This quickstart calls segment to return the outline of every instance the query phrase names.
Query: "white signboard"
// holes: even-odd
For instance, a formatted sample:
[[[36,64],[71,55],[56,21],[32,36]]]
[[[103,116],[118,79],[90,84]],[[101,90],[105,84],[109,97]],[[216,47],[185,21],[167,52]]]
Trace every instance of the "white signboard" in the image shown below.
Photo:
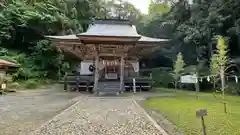
[[[94,73],[90,71],[89,68],[91,65],[94,65],[93,61],[82,61],[81,63],[80,74],[83,75],[91,75]]]
[[[197,83],[197,78],[195,74],[193,75],[189,75],[181,76],[180,82],[183,83],[188,83],[192,84]]]

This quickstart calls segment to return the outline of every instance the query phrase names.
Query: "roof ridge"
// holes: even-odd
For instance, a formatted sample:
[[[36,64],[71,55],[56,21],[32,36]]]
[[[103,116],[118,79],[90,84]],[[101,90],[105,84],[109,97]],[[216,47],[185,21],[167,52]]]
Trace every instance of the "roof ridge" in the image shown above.
[[[133,25],[132,21],[127,19],[94,19],[92,20],[93,24],[108,24],[117,25],[115,24],[120,25]]]

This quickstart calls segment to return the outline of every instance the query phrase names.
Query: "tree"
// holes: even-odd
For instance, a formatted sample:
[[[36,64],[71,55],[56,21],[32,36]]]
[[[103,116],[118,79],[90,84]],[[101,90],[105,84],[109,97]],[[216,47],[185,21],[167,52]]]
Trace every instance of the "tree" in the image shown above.
[[[175,84],[175,88],[177,88],[177,85],[182,72],[183,70],[184,72],[184,67],[185,65],[182,54],[180,52],[177,56],[177,60],[175,62],[173,69],[173,78],[175,79],[175,83],[173,84]]]
[[[24,61],[16,59],[17,62],[21,64],[19,71],[15,74],[17,79],[18,78],[47,77],[50,78],[55,79],[60,72],[62,67],[61,65],[65,58],[63,58],[62,54],[54,47],[49,44],[49,42],[43,40],[45,35],[54,35],[73,34],[77,34],[86,30],[89,24],[89,20],[93,17],[100,2],[96,0],[75,0],[71,1],[65,0],[28,0],[24,1],[16,0],[8,0],[0,5],[0,45],[5,48],[11,52],[18,52],[14,55],[8,55],[3,57],[10,57],[15,60],[15,59],[15,55],[18,56],[24,56]]]
[[[225,37],[219,36],[216,38],[218,39],[217,50],[217,56],[218,54],[217,63],[220,75],[221,81],[221,88],[223,99],[225,98],[225,72],[227,68],[227,66],[229,59],[227,55],[228,51],[228,46],[225,39],[223,38]]]
[[[124,19],[128,19],[132,21],[135,23],[139,22],[141,20],[142,16],[141,12],[132,4],[126,1],[120,0],[111,0],[107,1],[100,1],[102,6],[101,7],[98,11],[99,11],[96,16],[98,18],[107,18]]]
[[[168,13],[170,10],[170,8],[168,4],[167,3],[157,2],[151,1],[151,2],[148,9],[149,9],[149,13],[148,14],[152,17],[157,16],[155,15],[160,15]]]
[[[216,86],[216,79],[218,76],[220,69],[219,71],[218,60],[218,55],[217,54],[213,54],[211,59],[210,68],[211,73],[213,76],[213,87],[215,90]]]
[[[224,37],[222,36],[217,36],[217,42],[218,40],[217,47],[217,52],[212,57],[211,66],[211,70],[213,73],[217,73],[220,77],[221,81],[221,85],[222,99],[225,100],[225,71],[227,70],[229,62],[228,54],[228,46],[226,41]],[[227,112],[226,109],[226,103],[224,103],[224,109],[225,113]]]

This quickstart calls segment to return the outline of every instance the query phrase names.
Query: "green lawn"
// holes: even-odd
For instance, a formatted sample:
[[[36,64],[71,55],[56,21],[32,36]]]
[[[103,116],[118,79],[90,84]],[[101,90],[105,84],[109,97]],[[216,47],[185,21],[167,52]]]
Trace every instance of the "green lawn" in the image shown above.
[[[145,102],[145,106],[151,109],[154,109],[159,111],[165,116],[172,122],[177,125],[180,130],[186,135],[201,135],[201,123],[200,119],[196,118],[196,110],[202,108],[206,108],[209,112],[208,116],[205,117],[206,121],[207,131],[208,135],[240,135],[240,97],[232,96],[226,96],[226,100],[228,109],[228,114],[224,113],[223,105],[220,100],[220,95],[214,95],[210,93],[199,93],[199,100],[196,99],[194,92],[175,92],[176,97],[151,98]],[[167,92],[171,91],[164,91]]]

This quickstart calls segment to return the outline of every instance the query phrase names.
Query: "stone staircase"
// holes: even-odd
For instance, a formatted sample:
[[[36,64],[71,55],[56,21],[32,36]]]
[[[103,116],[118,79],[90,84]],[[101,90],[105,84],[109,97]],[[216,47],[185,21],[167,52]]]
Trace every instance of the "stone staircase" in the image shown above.
[[[98,84],[98,91],[100,95],[105,94],[114,94],[119,95],[121,91],[120,90],[120,82],[118,81],[100,81]]]

